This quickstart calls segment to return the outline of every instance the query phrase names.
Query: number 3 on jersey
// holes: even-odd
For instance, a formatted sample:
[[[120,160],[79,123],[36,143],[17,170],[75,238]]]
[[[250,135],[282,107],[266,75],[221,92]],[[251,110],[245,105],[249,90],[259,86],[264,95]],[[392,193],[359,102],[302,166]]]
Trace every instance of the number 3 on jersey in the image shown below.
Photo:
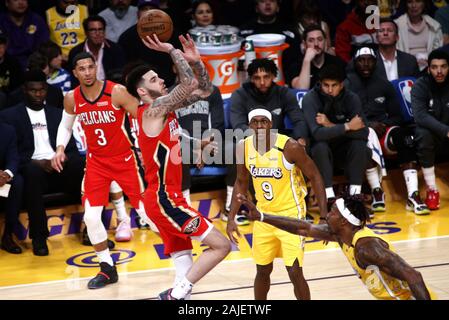
[[[105,137],[104,132],[102,129],[95,129],[95,135],[99,136],[98,137],[97,143],[101,146],[105,146],[107,143],[107,141]]]
[[[270,183],[268,182],[263,182],[261,185],[264,192],[263,196],[264,196],[266,200],[270,201],[274,199],[273,189]]]

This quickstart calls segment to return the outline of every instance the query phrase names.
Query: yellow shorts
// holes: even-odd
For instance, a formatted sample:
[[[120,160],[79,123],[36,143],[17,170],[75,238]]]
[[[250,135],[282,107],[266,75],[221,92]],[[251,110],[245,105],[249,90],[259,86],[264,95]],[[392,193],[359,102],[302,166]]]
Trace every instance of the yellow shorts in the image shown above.
[[[277,228],[271,225],[256,221],[255,220],[253,228],[253,243],[252,250],[255,263],[259,265],[267,265],[273,262],[276,257],[282,257],[284,261],[285,266],[291,267],[296,259],[298,259],[299,266],[302,267],[304,254],[305,239],[302,237]]]

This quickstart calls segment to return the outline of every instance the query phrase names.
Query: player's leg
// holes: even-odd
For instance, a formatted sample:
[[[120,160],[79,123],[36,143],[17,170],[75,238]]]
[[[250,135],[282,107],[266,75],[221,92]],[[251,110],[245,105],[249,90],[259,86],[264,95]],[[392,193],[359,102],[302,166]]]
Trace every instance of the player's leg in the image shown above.
[[[310,290],[308,285],[307,282],[304,277],[302,268],[299,264],[298,259],[295,259],[295,261],[292,266],[286,266],[286,268],[288,272],[289,277],[294,287],[294,292],[297,299],[304,300],[310,300]]]
[[[121,242],[125,242],[130,241],[133,236],[131,228],[130,218],[127,213],[125,202],[122,190],[116,181],[113,181],[110,186],[109,194],[112,202],[115,208],[117,215],[117,225],[115,233],[115,237],[116,241]]]
[[[269,291],[271,283],[270,275],[271,275],[273,268],[273,264],[272,262],[266,265],[261,265],[257,264],[256,267],[256,276],[254,282],[254,294],[255,300],[267,300],[267,295]]]

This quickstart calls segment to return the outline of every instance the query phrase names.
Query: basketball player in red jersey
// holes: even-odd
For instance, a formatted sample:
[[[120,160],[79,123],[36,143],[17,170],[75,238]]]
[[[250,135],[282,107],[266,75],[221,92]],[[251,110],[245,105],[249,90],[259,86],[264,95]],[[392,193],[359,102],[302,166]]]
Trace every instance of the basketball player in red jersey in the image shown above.
[[[75,56],[73,63],[73,73],[80,83],[78,87],[66,94],[64,98],[64,110],[62,119],[58,129],[56,154],[52,161],[52,165],[59,173],[63,168],[66,157],[64,151],[66,145],[72,133],[73,122],[78,115],[85,134],[87,143],[86,166],[82,188],[83,196],[83,203],[85,210],[84,218],[89,238],[100,261],[101,270],[88,284],[88,289],[96,289],[118,281],[118,275],[107,245],[107,232],[101,221],[101,214],[104,206],[108,204],[109,189],[112,181],[116,181],[127,195],[131,203],[140,215],[144,215],[142,199],[144,188],[138,172],[137,163],[124,127],[126,111],[135,117],[137,114],[138,100],[131,96],[124,86],[108,81],[101,81],[96,78],[96,64],[92,54],[83,52]]]
[[[196,210],[189,206],[182,194],[182,161],[180,153],[181,148],[179,140],[180,130],[174,111],[179,108],[187,106],[200,99],[209,96],[212,92],[212,86],[197,49],[191,38],[179,37],[184,51],[175,49],[170,43],[161,43],[156,35],[154,38],[147,37],[144,43],[151,49],[169,54],[177,69],[181,81],[169,94],[164,82],[153,70],[146,66],[137,67],[127,77],[127,90],[146,104],[138,110],[139,133],[138,138],[145,165],[145,177],[148,184],[144,197],[145,211],[158,228],[165,247],[165,254],[172,257],[176,270],[176,277],[174,287],[159,294],[160,300],[188,299],[194,283],[198,281],[226,257],[231,248],[229,240],[223,235],[205,218]],[[198,258],[196,262],[192,264],[191,239],[198,240],[209,247]]]

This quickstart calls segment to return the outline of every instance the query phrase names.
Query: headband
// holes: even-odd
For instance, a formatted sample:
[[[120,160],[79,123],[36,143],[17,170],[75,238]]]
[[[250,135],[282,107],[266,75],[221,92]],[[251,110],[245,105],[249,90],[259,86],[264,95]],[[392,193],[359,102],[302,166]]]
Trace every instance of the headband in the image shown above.
[[[252,118],[256,116],[262,116],[267,117],[271,122],[272,120],[272,116],[271,112],[265,109],[259,108],[257,109],[255,109],[249,112],[248,117],[249,122],[251,122]]]
[[[361,226],[361,221],[357,218],[350,212],[348,208],[345,207],[343,198],[340,198],[335,201],[335,202],[338,209],[342,216],[353,225],[357,226]]]

